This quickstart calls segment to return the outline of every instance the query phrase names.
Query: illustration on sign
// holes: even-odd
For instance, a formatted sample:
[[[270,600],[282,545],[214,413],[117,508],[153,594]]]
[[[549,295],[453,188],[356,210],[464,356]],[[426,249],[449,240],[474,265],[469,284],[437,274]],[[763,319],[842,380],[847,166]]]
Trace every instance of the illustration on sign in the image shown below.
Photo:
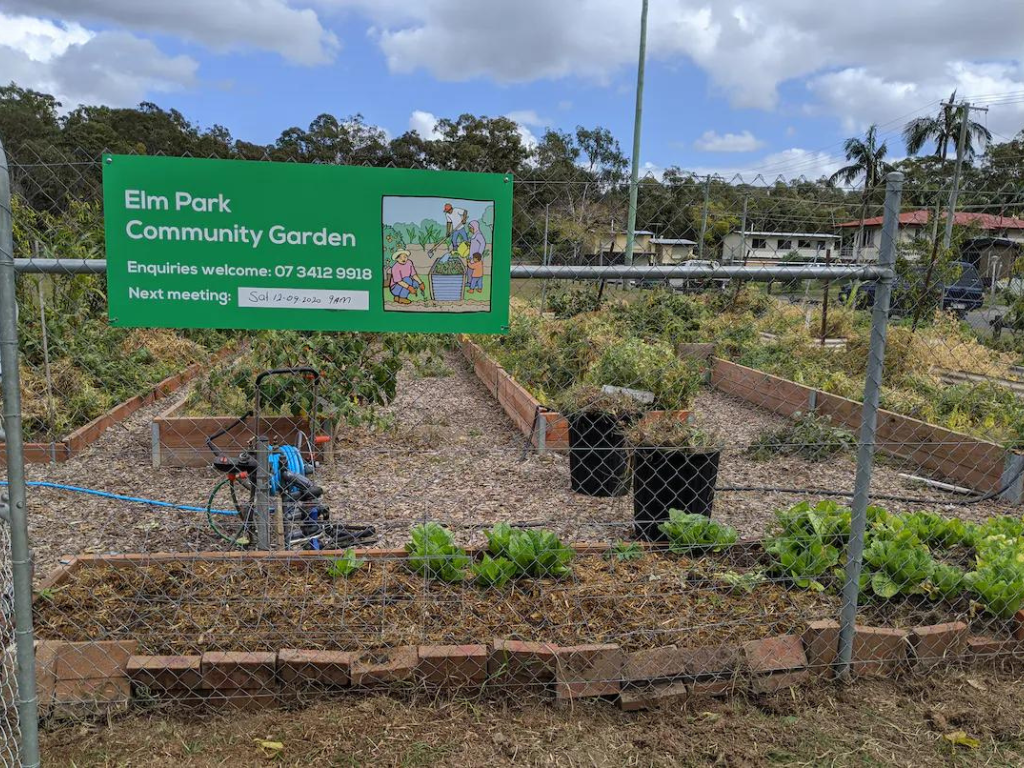
[[[510,175],[400,169],[111,155],[104,159],[104,205],[110,322],[120,326],[469,333],[506,333],[510,279],[512,180]]]
[[[382,213],[383,256],[385,272],[383,306],[386,311],[474,313],[491,311],[491,278],[494,200],[485,201],[428,197],[392,197],[383,198]]]

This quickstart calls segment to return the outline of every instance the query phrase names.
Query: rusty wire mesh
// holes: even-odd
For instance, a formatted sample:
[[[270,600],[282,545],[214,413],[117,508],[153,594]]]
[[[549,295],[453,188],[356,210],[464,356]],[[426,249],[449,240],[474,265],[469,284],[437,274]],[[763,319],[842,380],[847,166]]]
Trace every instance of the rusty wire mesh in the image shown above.
[[[671,174],[640,183],[637,244],[631,260],[624,252],[628,189],[619,176],[537,167],[516,177],[513,264],[579,268],[633,264],[757,267],[760,275],[561,280],[514,279],[509,334],[474,338],[378,334],[116,329],[107,324],[103,275],[22,274],[18,286],[25,426],[36,575],[37,666],[42,704],[156,705],[184,701],[243,706],[290,702],[310,691],[374,686],[551,686],[561,698],[619,695],[626,708],[701,693],[778,690],[833,664],[876,282],[793,278],[792,266],[876,264],[880,242],[882,191]],[[872,485],[854,670],[882,674],[975,654],[1014,654],[1024,589],[1020,438],[1024,420],[1017,261],[1024,226],[1009,192],[971,190],[946,249],[934,214],[948,190],[908,188],[904,193]],[[16,259],[104,257],[98,157],[87,152],[64,156],[30,147],[13,153]],[[256,552],[254,437],[264,434],[279,449],[271,555]],[[259,370],[310,365],[323,375],[317,393],[306,378],[272,383],[259,420],[250,415]],[[429,232],[398,232],[425,284],[430,280]],[[430,287],[407,296],[413,302],[438,301]]]

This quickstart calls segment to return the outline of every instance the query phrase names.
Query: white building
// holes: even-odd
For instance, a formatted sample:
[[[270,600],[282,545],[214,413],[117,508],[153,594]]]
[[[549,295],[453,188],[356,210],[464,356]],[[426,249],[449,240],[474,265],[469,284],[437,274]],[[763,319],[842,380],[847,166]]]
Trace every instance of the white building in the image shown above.
[[[846,222],[836,225],[848,234],[842,250],[845,256],[851,260],[871,262],[877,261],[880,246],[883,216]],[[972,212],[955,212],[954,226],[974,228],[988,238],[998,238],[1024,244],[1024,219]],[[917,210],[900,213],[897,239],[897,243],[907,245],[919,240],[931,241],[935,227],[929,210]],[[945,220],[945,214],[939,214],[938,233],[941,239]],[[988,274],[987,263],[976,265],[984,276]]]
[[[740,231],[730,233],[723,239],[722,254],[722,262],[731,264],[760,263],[772,264],[790,261],[824,261],[828,251],[831,258],[839,261],[840,235],[818,233]]]
[[[679,238],[656,238],[651,238],[650,243],[654,250],[654,263],[660,265],[672,265],[687,261],[694,258],[695,241]]]

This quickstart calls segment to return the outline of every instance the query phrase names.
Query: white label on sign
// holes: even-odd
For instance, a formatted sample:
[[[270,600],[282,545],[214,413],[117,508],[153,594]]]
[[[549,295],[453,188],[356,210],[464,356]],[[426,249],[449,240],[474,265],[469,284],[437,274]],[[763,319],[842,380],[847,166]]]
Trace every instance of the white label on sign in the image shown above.
[[[367,311],[369,307],[369,292],[353,290],[304,289],[288,288],[261,288],[238,287],[238,306],[252,308],[287,308],[310,309],[351,310]]]

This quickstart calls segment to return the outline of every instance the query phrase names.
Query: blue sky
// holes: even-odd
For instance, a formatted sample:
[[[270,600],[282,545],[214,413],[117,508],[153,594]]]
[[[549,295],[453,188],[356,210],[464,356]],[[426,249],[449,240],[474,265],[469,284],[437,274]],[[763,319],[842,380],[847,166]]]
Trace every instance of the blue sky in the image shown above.
[[[222,123],[238,138],[269,143],[288,125],[306,126],[318,113],[361,114],[394,136],[412,127],[427,135],[434,119],[465,113],[513,116],[529,141],[549,127],[606,126],[628,152],[631,145],[640,0],[519,0],[515,4],[496,0],[238,0],[188,0],[159,4],[120,0],[0,0],[0,72],[22,85],[56,93],[68,107],[80,102],[131,105],[145,98],[178,109],[203,126]],[[1000,141],[1024,128],[1024,81],[1019,34],[1024,27],[1024,5],[1017,0],[984,0],[934,13],[935,0],[838,4],[796,0],[718,0],[712,4],[679,0],[651,0],[642,161],[651,173],[673,164],[692,171],[816,177],[841,163],[841,140],[875,122],[897,158],[903,154],[898,135],[907,118],[932,112],[952,90],[992,106],[985,119]]]

